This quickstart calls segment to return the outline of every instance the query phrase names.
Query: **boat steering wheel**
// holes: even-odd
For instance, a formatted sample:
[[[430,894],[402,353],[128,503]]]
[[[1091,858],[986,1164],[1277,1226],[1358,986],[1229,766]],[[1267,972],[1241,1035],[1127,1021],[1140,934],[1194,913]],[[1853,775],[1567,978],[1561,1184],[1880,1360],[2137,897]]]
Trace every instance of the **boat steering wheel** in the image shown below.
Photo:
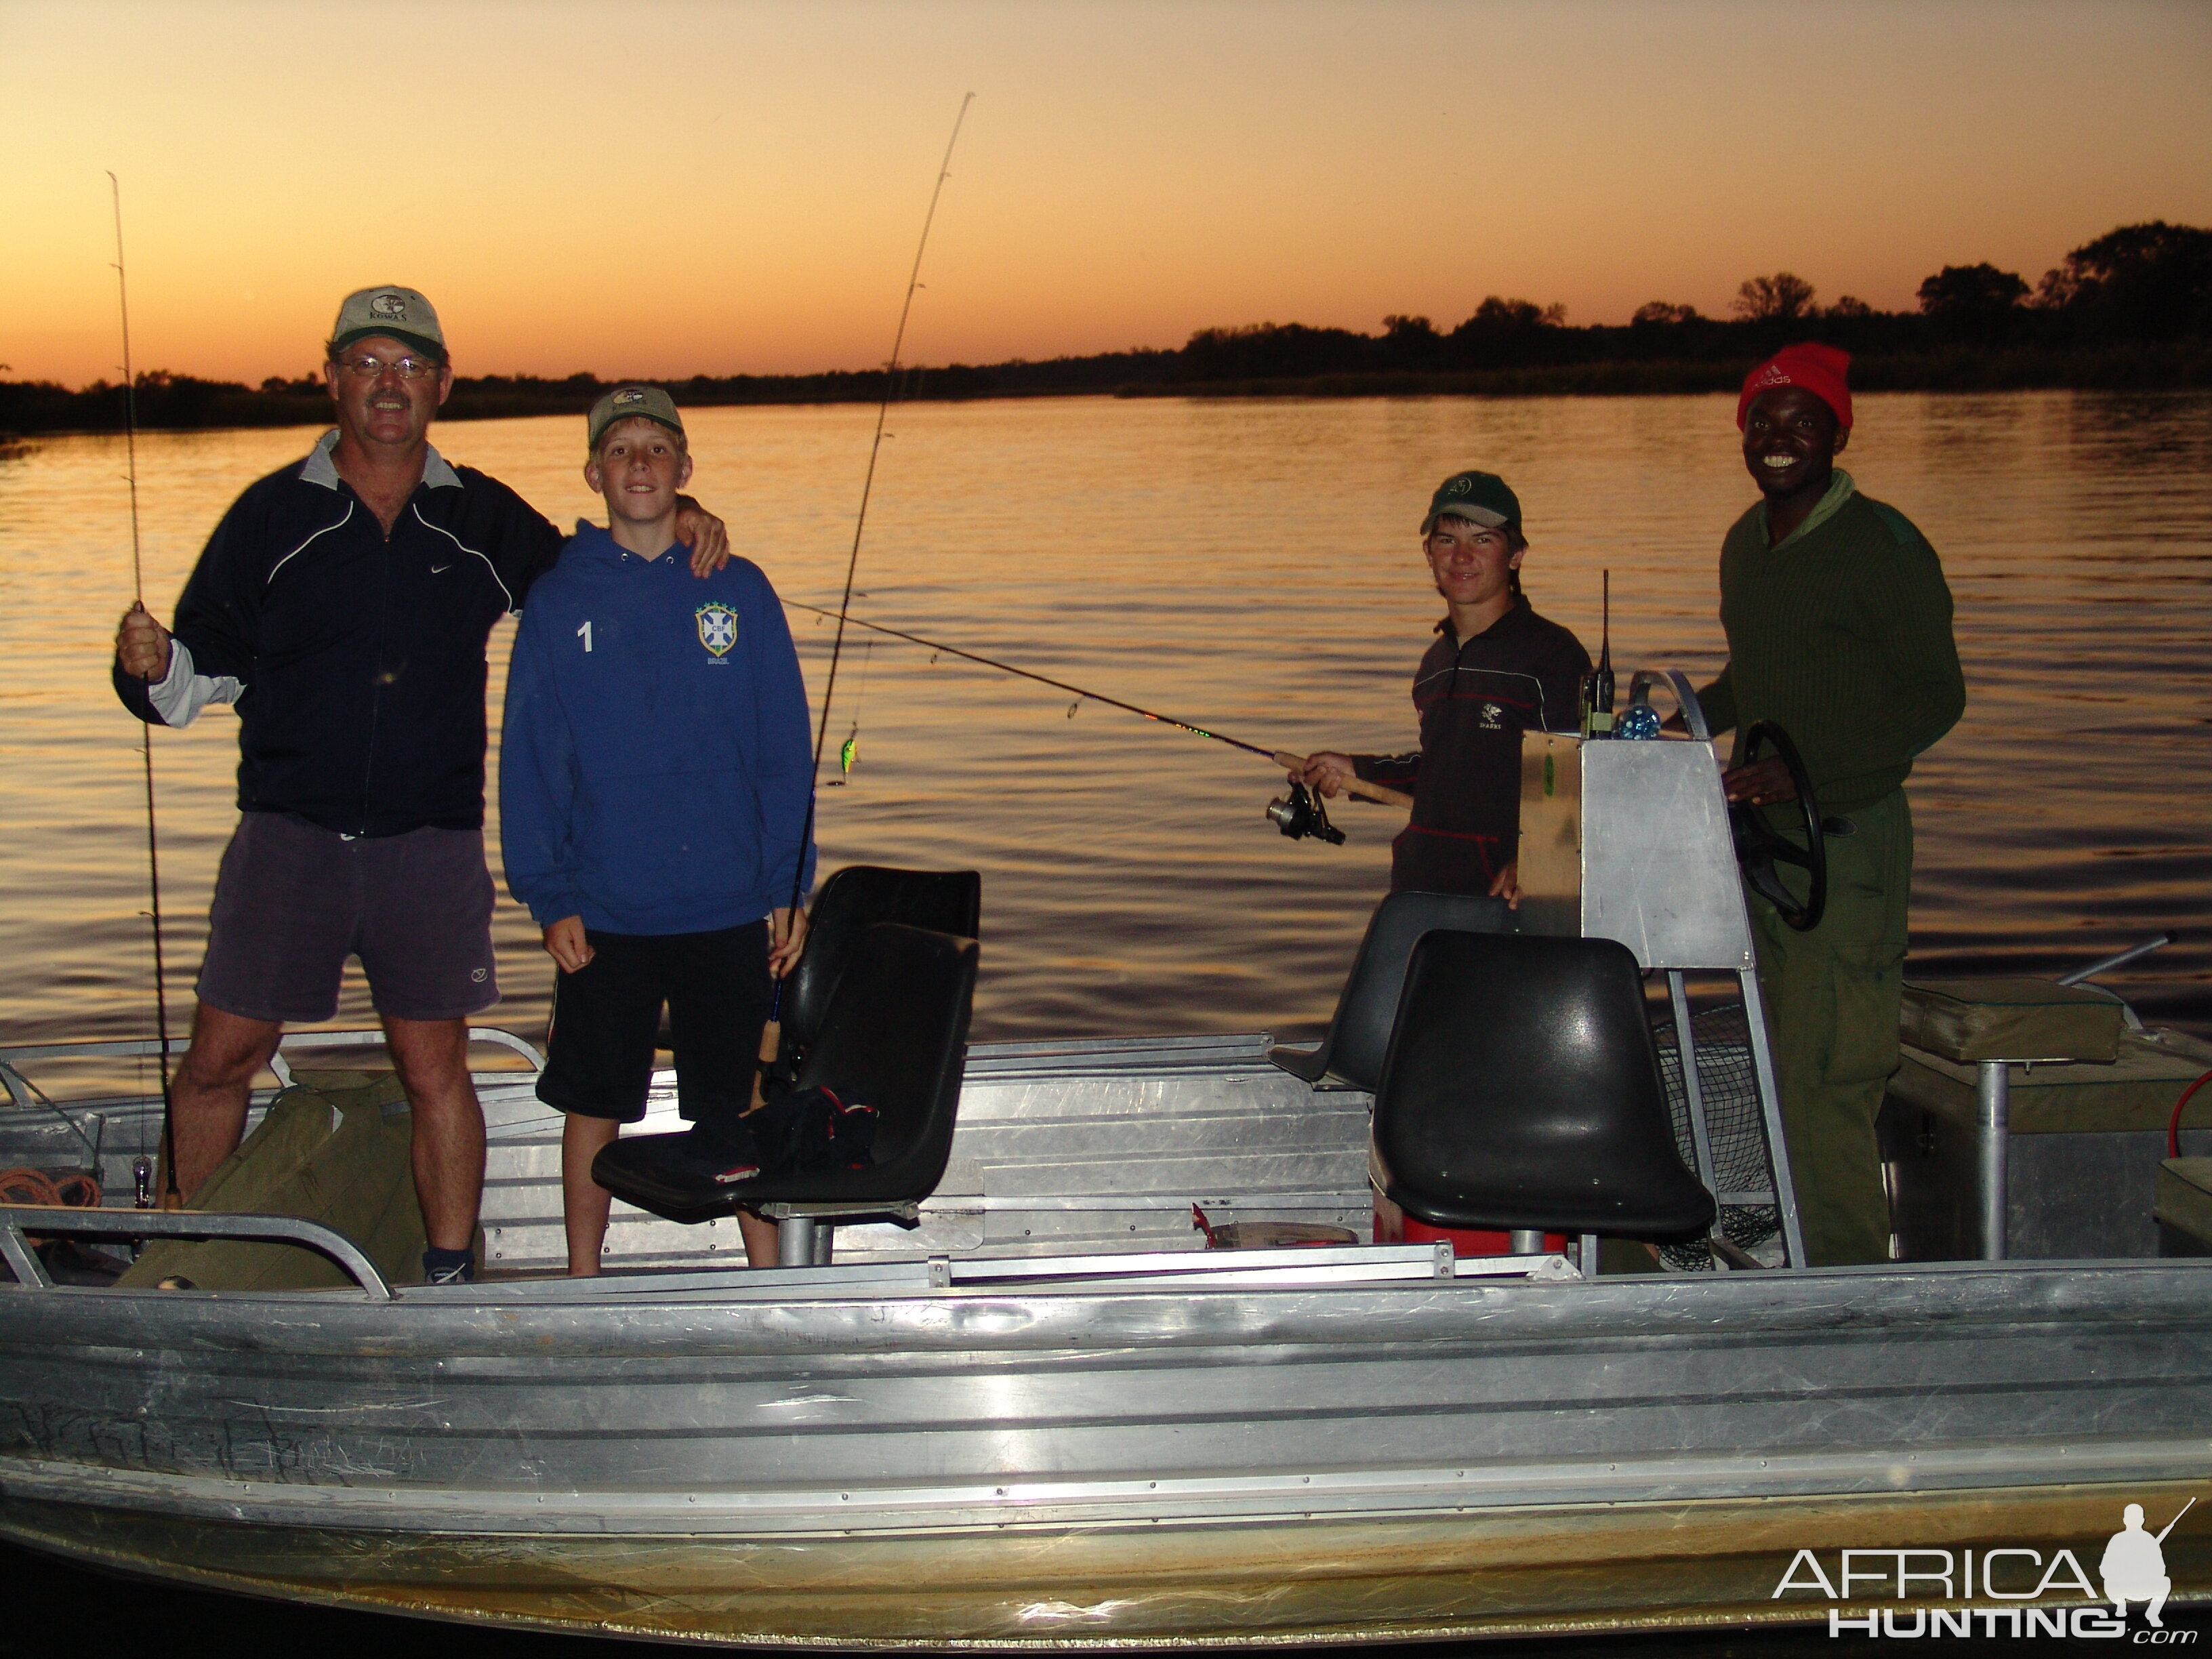
[[[1778,724],[1762,720],[1746,731],[1736,765],[1747,766],[1763,758],[1769,749],[1784,761],[1796,791],[1795,807],[1802,821],[1789,827],[1802,833],[1803,845],[1776,829],[1766,817],[1768,809],[1739,802],[1729,808],[1735,853],[1748,886],[1775,906],[1783,921],[1794,930],[1806,933],[1818,925],[1825,911],[1826,873],[1821,818],[1808,772],[1795,744]],[[1802,902],[1782,881],[1775,867],[1778,861],[1793,865],[1808,872],[1810,889]]]

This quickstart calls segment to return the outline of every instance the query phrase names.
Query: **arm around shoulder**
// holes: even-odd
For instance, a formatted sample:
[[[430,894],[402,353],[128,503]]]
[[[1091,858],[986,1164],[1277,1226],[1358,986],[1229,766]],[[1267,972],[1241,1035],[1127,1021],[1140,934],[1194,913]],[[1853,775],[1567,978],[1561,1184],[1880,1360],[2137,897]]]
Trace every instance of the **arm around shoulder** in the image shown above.
[[[457,469],[471,490],[480,490],[489,501],[489,520],[483,532],[490,544],[488,555],[507,594],[510,611],[521,609],[531,586],[554,567],[568,537],[510,487],[473,469]]]

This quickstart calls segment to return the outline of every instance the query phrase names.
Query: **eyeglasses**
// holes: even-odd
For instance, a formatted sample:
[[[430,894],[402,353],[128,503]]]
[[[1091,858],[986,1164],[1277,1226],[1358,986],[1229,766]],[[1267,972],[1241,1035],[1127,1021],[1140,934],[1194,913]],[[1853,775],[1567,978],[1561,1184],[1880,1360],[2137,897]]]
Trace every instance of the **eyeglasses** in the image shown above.
[[[388,368],[404,380],[411,381],[439,374],[443,365],[410,355],[390,360],[364,354],[342,360],[337,366],[356,378],[373,379],[380,376]]]

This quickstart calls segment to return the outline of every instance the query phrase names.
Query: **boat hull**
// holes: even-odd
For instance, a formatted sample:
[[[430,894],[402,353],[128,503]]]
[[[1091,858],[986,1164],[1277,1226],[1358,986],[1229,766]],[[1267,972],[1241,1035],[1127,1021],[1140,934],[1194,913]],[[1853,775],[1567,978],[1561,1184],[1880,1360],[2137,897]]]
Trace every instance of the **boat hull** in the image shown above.
[[[926,1532],[881,1538],[380,1533],[205,1521],[74,1504],[10,1501],[8,1530],[15,1540],[95,1564],[216,1589],[367,1610],[566,1632],[764,1646],[1229,1646],[1611,1632],[1826,1620],[1825,1598],[1772,1594],[1798,1549],[1814,1549],[1832,1571],[1842,1549],[1975,1548],[2032,1537],[2045,1554],[2069,1547],[2090,1571],[2114,1526],[2112,1490],[2087,1486],[1964,1492],[1475,1510],[1447,1517],[1310,1519],[1239,1524]],[[2177,1534],[2165,1547],[2179,1601],[2199,1598],[2212,1580],[2212,1547]],[[2127,1495],[2162,1514],[2178,1510],[2197,1482],[2133,1484]],[[2037,1604],[2052,1611],[2081,1600],[2057,1594]]]
[[[2023,1547],[2094,1559],[2128,1501],[2167,1515],[2212,1474],[2212,1267],[2177,1261],[1497,1283],[1466,1279],[1214,1289],[884,1290],[864,1267],[825,1270],[811,1297],[767,1273],[637,1296],[550,1285],[413,1292],[384,1305],[341,1292],[236,1296],[52,1291],[0,1296],[7,1385],[0,1425],[0,1526],[16,1541],[138,1571],[267,1595],[501,1623],[726,1642],[837,1645],[1303,1642],[1825,1617],[1826,1598],[1775,1590],[1799,1551]],[[2181,1599],[2212,1590],[2212,1562],[2193,1513],[2166,1543]]]

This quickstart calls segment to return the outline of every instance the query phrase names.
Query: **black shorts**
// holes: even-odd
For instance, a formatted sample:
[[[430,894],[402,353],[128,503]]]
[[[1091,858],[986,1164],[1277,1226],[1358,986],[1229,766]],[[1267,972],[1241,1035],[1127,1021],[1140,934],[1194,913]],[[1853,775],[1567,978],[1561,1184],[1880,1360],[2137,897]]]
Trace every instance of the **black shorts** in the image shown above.
[[[535,1090],[538,1099],[566,1113],[629,1122],[645,1115],[661,1007],[667,1005],[682,1116],[692,1118],[719,1106],[743,1112],[750,1102],[762,1035],[770,1006],[771,982],[767,966],[768,923],[764,921],[710,933],[640,936],[585,930],[594,958],[576,974],[556,972],[549,1059]]]
[[[440,1021],[473,1015],[499,1000],[489,926],[495,894],[484,860],[482,831],[427,827],[386,837],[349,837],[276,811],[245,812],[221,862],[210,915],[208,947],[197,988],[200,1001],[244,1018],[282,1023],[326,1021],[337,1008],[343,966],[348,956],[359,956],[379,1013],[406,1020]]]

